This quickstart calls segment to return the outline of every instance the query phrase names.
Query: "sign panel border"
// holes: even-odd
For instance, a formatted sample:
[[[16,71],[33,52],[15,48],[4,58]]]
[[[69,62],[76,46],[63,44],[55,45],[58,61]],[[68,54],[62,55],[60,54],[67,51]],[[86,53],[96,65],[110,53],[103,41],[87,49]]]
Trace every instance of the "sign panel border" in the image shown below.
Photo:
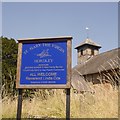
[[[16,84],[16,88],[29,88],[27,89],[32,88],[44,88],[42,89],[47,88],[58,89],[71,88],[71,61],[72,63],[71,58],[72,55],[71,54],[72,38],[71,36],[70,36],[66,36],[68,37],[59,37],[43,38],[35,38],[19,39],[18,42],[18,52],[17,67],[17,73]],[[67,83],[65,84],[41,84],[33,85],[35,84],[31,85],[21,85],[20,82],[21,70],[22,54],[22,49],[23,43],[35,43],[50,42],[59,42],[61,41],[66,41],[67,43]]]

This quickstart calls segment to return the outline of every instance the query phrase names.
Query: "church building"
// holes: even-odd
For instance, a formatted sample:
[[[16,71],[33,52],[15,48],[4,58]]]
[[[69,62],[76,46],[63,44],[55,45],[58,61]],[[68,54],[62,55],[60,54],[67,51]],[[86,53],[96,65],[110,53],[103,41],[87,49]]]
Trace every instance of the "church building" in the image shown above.
[[[88,38],[79,45],[74,48],[77,50],[77,64],[72,70],[72,78],[71,83],[72,81],[72,87],[78,91],[78,92],[85,91],[91,91],[90,87],[88,84],[88,83],[92,85],[99,84],[110,84],[114,89],[114,86],[117,86],[119,81],[120,75],[119,68],[120,56],[118,56],[119,51],[120,53],[120,48],[113,49],[109,51],[103,53],[99,53],[99,49],[102,47],[100,45],[92,41],[92,40]]]

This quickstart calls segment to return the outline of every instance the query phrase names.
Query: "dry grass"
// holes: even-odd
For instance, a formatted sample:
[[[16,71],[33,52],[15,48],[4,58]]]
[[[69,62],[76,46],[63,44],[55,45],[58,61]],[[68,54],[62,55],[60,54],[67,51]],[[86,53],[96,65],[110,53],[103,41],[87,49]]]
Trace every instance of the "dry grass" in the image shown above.
[[[85,92],[87,93],[81,94],[76,94],[72,88],[71,90],[71,118],[113,118],[118,117],[118,90],[113,90],[111,87],[108,91],[103,85],[95,85],[97,86],[93,86],[95,93]],[[23,118],[41,118],[45,117],[60,118],[65,118],[65,103],[66,97],[64,92],[63,94],[63,90],[55,90],[55,92],[54,96],[49,96],[47,100],[41,100],[40,97],[34,97],[32,100],[32,101],[25,99],[27,100],[23,100],[22,117]],[[17,101],[17,97],[16,99],[11,101],[10,98],[6,98],[3,100],[2,107],[2,117],[5,118],[14,118],[16,117]]]
[[[2,100],[0,96],[0,120],[2,119]]]
[[[72,98],[75,98],[71,100],[72,104],[76,104],[74,105],[73,106],[71,110],[71,117],[75,117],[78,118],[76,117],[85,118],[111,118],[118,117],[118,91],[116,90],[110,89],[109,91],[105,89],[104,88],[102,85],[98,85],[94,86],[95,93],[85,92],[87,93],[77,95],[75,94],[71,94],[73,95]],[[77,112],[76,110],[77,107]]]

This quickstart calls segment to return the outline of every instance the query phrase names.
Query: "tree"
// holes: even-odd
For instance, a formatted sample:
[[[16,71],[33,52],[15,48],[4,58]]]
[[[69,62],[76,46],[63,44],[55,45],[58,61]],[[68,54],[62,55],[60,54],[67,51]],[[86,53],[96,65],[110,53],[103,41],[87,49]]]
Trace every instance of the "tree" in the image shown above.
[[[18,46],[15,40],[11,38],[12,39],[9,39],[5,37],[1,37],[2,43],[2,97],[8,95],[12,95],[16,94],[15,85],[16,87],[15,83],[16,79],[16,74],[17,60],[17,56]]]
[[[6,38],[8,37],[1,37],[2,43],[2,90],[1,88],[2,92],[2,98],[4,98],[6,96],[15,97],[13,96],[17,95],[16,84],[16,78],[17,62],[17,57],[18,49],[18,45],[15,40],[11,38],[11,39]],[[48,94],[48,92],[50,96],[51,94],[52,96],[53,92],[52,90],[45,90],[31,89],[27,90],[29,89],[24,89],[23,97],[26,98],[33,98],[35,94],[35,92],[39,93],[40,97],[43,99],[47,99]]]

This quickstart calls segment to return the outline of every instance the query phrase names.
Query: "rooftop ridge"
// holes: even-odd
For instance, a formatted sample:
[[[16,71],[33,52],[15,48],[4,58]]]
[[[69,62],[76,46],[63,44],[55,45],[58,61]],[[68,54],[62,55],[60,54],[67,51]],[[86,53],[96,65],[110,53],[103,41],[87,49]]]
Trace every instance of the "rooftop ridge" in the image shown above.
[[[83,64],[86,64],[87,63],[98,56],[100,56],[107,53],[114,51],[120,50],[120,47],[116,48],[114,48],[114,49],[103,52],[97,55],[93,56],[87,61],[84,63]],[[79,65],[75,65],[73,68],[73,69],[82,65],[82,64],[77,64]]]
[[[87,44],[88,45],[96,46],[97,47],[101,48],[101,45],[98,44],[93,41],[89,38],[85,39],[82,43],[75,47],[75,49],[76,49],[82,46]]]
[[[113,52],[112,51],[120,49],[120,47],[116,48],[115,48],[111,50],[110,50],[100,53],[97,55],[96,55],[92,57],[98,56],[102,54],[105,54],[109,52]]]

